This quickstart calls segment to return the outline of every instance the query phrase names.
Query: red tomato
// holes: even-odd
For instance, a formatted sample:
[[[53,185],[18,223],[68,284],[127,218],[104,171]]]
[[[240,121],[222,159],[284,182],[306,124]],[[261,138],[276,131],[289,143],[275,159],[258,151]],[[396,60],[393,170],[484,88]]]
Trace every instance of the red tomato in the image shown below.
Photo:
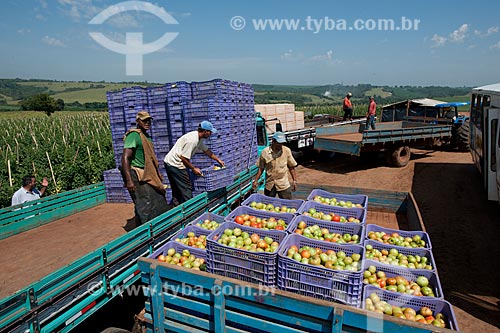
[[[278,225],[274,228],[277,230],[284,230],[284,227],[280,225]]]
[[[335,222],[340,222],[340,216],[338,215],[334,215],[336,216],[333,216],[332,220]]]
[[[236,216],[235,221],[236,223],[242,225],[244,223],[244,219],[243,218],[240,214],[239,216]]]

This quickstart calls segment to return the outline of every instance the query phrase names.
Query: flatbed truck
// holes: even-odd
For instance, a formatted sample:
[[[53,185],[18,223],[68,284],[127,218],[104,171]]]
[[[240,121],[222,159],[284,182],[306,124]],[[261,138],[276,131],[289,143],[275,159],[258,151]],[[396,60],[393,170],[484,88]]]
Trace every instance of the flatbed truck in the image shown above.
[[[431,145],[435,140],[452,137],[451,127],[447,125],[422,123],[410,121],[397,121],[395,122],[389,122],[377,123],[377,130],[367,130],[364,123],[358,125],[330,126],[320,127],[316,129],[316,139],[314,145],[315,149],[346,154],[360,156],[361,152],[374,151],[384,151],[387,164],[402,167],[407,165],[411,157],[411,151],[409,147],[427,145]]]

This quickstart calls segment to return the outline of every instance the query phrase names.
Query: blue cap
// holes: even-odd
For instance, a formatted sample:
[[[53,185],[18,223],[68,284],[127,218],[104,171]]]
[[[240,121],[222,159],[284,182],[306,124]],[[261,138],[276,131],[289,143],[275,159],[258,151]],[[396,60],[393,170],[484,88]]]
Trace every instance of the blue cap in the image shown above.
[[[213,133],[217,133],[217,131],[213,126],[211,122],[207,121],[202,121],[200,124],[200,128],[204,129],[205,130],[211,131]]]
[[[283,132],[275,132],[272,137],[272,139],[279,143],[286,143],[287,141],[285,136]]]

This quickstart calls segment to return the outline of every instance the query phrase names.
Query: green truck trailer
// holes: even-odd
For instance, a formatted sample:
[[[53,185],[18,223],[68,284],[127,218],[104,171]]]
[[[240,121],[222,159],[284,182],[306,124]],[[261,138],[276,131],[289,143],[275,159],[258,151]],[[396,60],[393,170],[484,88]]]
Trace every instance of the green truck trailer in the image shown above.
[[[126,288],[137,284],[141,278],[144,284],[152,286],[156,284],[165,287],[168,292],[150,295],[146,304],[149,332],[169,331],[186,332],[257,332],[358,332],[363,331],[386,332],[430,332],[443,330],[429,325],[419,324],[392,317],[379,315],[362,309],[278,290],[262,294],[256,294],[260,286],[207,273],[200,273],[160,263],[147,257],[166,243],[174,233],[203,212],[211,212],[225,215],[251,191],[251,181],[257,171],[254,167],[239,175],[232,185],[214,192],[205,193],[105,245],[0,301],[0,331],[5,332],[69,332],[85,320],[90,320],[97,310],[105,306]],[[368,195],[369,200],[367,218],[369,222],[385,227],[406,230],[426,230],[417,205],[411,193],[332,187],[323,186],[324,190],[336,193]],[[39,201],[41,208],[36,215],[33,211],[16,222],[8,223],[10,219],[3,219],[3,225],[9,224],[10,233],[14,232],[16,223],[25,229],[27,220],[34,222],[49,215],[51,211],[76,211],[89,205],[65,199],[73,194],[59,194],[52,205],[41,206],[48,198]],[[80,191],[78,197],[93,197],[92,191],[103,191],[101,183]],[[314,187],[303,184],[297,194],[298,198],[305,198]],[[230,292],[239,288],[250,292],[239,296]],[[103,204],[102,194],[95,196],[97,205]],[[201,290],[198,294],[188,296],[186,290]],[[0,215],[15,213],[8,209]],[[451,323],[451,328],[457,330],[456,324]]]

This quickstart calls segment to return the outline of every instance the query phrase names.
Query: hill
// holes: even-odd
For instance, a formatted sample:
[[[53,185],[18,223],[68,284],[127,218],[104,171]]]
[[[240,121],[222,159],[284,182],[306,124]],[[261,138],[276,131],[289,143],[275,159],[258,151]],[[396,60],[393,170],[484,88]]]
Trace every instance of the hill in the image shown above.
[[[445,100],[467,101],[471,87],[413,86],[376,86],[368,84],[348,85],[337,84],[312,86],[292,85],[273,85],[253,84],[255,92],[255,103],[293,103],[299,106],[319,106],[338,105],[347,92],[353,92],[353,101],[358,104],[365,104],[368,96],[375,96],[377,102],[381,105],[412,98],[431,98]],[[46,93],[57,99],[63,99],[67,107],[86,108],[105,108],[106,98],[106,92],[132,86],[148,86],[157,85],[162,83],[134,82],[121,82],[117,83],[107,82],[39,80],[35,79],[28,80],[18,79],[0,79],[0,109],[15,109],[20,100],[41,93]]]

